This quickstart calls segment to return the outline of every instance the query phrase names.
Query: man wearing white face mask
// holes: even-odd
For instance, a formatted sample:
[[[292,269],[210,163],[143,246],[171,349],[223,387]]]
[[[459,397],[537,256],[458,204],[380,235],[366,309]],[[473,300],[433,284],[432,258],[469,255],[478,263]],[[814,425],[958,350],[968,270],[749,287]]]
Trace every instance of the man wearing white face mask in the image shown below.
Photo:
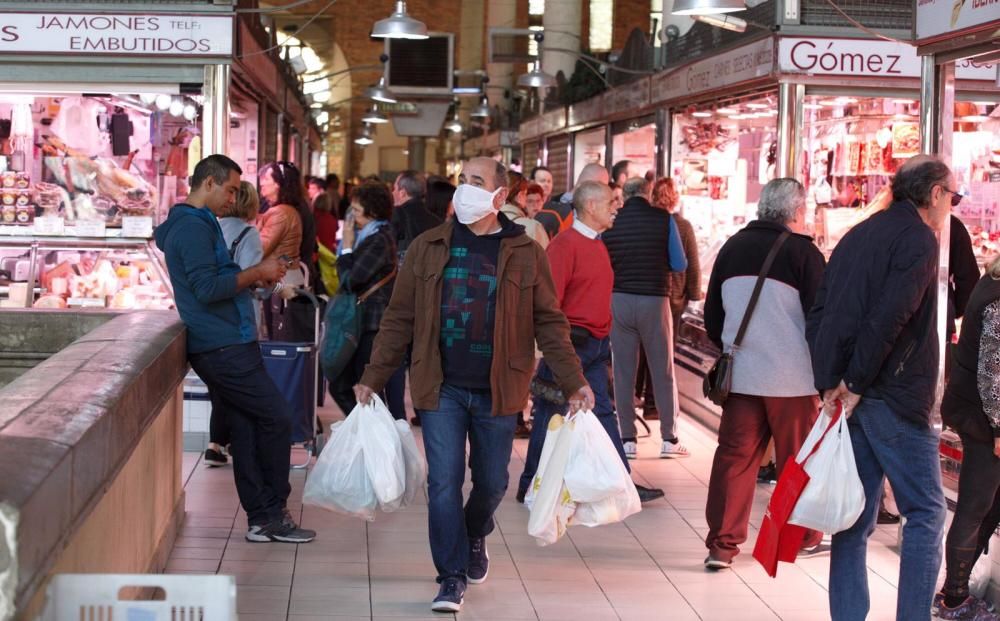
[[[456,612],[461,608],[467,583],[484,583],[490,567],[485,538],[494,530],[493,514],[505,494],[517,413],[525,407],[534,366],[535,339],[573,411],[592,408],[595,400],[570,340],[570,325],[559,307],[545,252],[499,210],[506,198],[506,169],[491,158],[476,158],[465,164],[454,198],[455,219],[420,235],[410,246],[376,338],[370,363],[355,391],[359,402],[368,403],[373,392],[382,389],[412,342],[411,398],[420,414],[428,466],[430,543],[440,589],[431,609],[441,612]],[[473,487],[463,509],[463,497],[467,439]]]

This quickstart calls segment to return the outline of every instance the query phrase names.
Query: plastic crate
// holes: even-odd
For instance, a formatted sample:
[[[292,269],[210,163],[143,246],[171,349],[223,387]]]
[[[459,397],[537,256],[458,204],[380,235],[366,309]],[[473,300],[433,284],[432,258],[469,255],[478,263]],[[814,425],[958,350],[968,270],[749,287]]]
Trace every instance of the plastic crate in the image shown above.
[[[209,575],[101,574],[62,574],[54,576],[47,589],[47,598],[43,621],[237,621],[236,579],[231,576]],[[142,596],[155,599],[138,599]]]

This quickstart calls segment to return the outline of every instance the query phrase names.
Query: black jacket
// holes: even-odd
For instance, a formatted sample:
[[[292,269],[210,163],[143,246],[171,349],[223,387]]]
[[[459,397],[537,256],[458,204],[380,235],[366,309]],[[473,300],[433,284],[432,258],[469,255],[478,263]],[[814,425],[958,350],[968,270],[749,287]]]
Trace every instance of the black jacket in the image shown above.
[[[938,245],[934,232],[923,221],[916,207],[911,202],[898,202],[850,230],[835,248],[825,273],[825,277],[807,322],[807,339],[810,344],[816,388],[821,392],[834,388],[843,380],[852,393],[883,400],[898,415],[924,424],[928,423],[935,396],[939,360],[935,300],[935,278],[938,262]]]
[[[978,382],[981,344],[985,311],[987,306],[1000,299],[1000,282],[987,275],[981,278],[970,297],[959,340],[955,349],[948,382],[941,405],[942,419],[948,426],[978,441],[992,443],[995,437],[1000,437],[1000,428],[994,429],[985,414]]]
[[[400,266],[411,242],[422,233],[443,223],[436,215],[427,210],[423,202],[418,199],[410,199],[410,200],[393,209],[391,222],[396,232],[396,243]]]
[[[342,287],[359,296],[365,292],[396,269],[396,259],[395,232],[391,224],[386,224],[356,247],[352,253],[343,254],[337,259],[336,266]],[[394,278],[377,290],[362,304],[363,314],[363,331],[377,331],[393,290]]]
[[[642,197],[633,197],[628,199],[617,214],[613,228],[603,233],[601,237],[608,249],[614,271],[614,292],[640,295],[668,297],[670,289],[670,262],[669,258],[670,228],[670,214],[665,210],[654,207]]]
[[[958,217],[951,215],[949,255],[949,272],[950,278],[948,302],[949,321],[948,326],[950,336],[956,332],[955,320],[963,317],[973,290],[980,278],[981,274],[968,230]]]
[[[722,335],[726,317],[722,294],[723,284],[731,278],[750,277],[754,285],[766,258],[775,242],[786,227],[772,222],[755,220],[731,237],[721,248],[713,266],[705,299],[704,320],[707,335],[721,350],[723,346]],[[787,285],[797,291],[803,314],[807,315],[812,307],[822,279],[825,263],[823,255],[808,236],[793,234],[788,238],[776,257],[766,278]],[[762,295],[757,305],[779,303]],[[751,280],[745,282],[752,288]]]

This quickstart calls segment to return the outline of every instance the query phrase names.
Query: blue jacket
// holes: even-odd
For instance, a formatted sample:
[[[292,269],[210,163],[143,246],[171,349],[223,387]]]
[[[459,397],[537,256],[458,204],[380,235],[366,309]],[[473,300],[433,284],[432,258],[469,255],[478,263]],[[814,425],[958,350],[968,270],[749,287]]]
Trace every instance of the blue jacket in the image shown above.
[[[883,400],[898,415],[923,424],[928,423],[936,392],[939,352],[936,324],[935,287],[938,259],[938,245],[934,232],[922,220],[915,206],[908,202],[898,202],[856,226],[844,236],[833,252],[807,323],[807,339],[810,345],[816,388],[820,391],[835,388],[842,379],[853,393]]]
[[[187,329],[187,344],[189,354],[201,353],[233,345],[256,342],[256,332],[252,299],[248,289],[237,290],[237,274],[242,270],[230,257],[221,228],[215,215],[208,208],[197,208],[183,203],[174,206],[170,211],[167,220],[156,228],[155,238],[158,248],[164,253],[177,307]]]

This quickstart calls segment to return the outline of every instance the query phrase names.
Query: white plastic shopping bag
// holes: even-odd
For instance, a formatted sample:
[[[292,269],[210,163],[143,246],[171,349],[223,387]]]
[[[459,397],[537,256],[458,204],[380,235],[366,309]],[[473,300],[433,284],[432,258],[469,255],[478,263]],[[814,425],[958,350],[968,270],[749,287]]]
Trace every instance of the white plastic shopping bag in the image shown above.
[[[405,491],[402,500],[402,506],[407,506],[413,503],[419,493],[425,491],[426,477],[426,462],[418,447],[409,422],[405,420],[395,420],[395,426],[400,438],[404,462],[405,478]]]
[[[865,503],[865,493],[858,473],[846,416],[840,414],[824,437],[823,433],[830,424],[832,416],[824,412],[818,419],[796,461],[806,460],[803,467],[810,478],[798,500],[789,519],[789,523],[831,534],[840,532],[853,526],[862,513]],[[810,458],[813,447],[808,446],[811,438],[814,447],[817,440],[814,436],[823,438]]]
[[[564,476],[573,440],[572,423],[557,414],[550,419],[538,469],[524,502],[530,509],[528,528],[529,534],[536,538],[538,544],[543,546],[555,543],[564,533],[575,510],[575,505],[570,498],[564,482]]]
[[[400,437],[391,414],[386,406],[377,395],[373,395],[370,403],[366,405],[358,404],[350,417],[360,416],[362,421],[358,435],[365,458],[365,467],[378,501],[378,508],[384,512],[393,512],[401,507],[406,485],[405,465]]]
[[[565,475],[565,483],[573,500],[578,503],[585,503],[603,501],[634,486],[623,463],[608,434],[593,412],[588,410],[579,412],[572,417],[573,425],[572,433],[574,437]]]
[[[364,457],[358,435],[361,418],[352,416],[330,427],[330,438],[309,474],[304,487],[303,503],[372,521],[377,504],[377,499],[366,470]]]

